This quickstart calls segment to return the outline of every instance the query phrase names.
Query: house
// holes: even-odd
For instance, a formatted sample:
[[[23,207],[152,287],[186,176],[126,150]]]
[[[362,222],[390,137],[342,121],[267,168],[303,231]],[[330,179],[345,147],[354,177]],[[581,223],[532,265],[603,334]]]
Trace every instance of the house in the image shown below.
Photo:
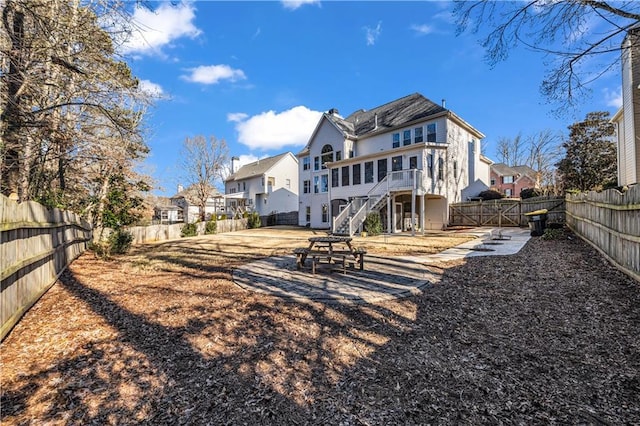
[[[490,188],[503,194],[507,197],[519,197],[522,189],[536,188],[540,185],[537,184],[537,173],[533,169],[526,165],[514,166],[508,166],[503,163],[495,163],[490,166]]]
[[[239,215],[247,211],[256,211],[262,216],[275,213],[298,211],[298,160],[290,151],[279,155],[259,160],[255,162],[238,167],[238,157],[232,157],[231,174],[225,181],[225,198],[227,209]]]
[[[158,206],[154,207],[155,215],[154,219],[159,220],[163,223],[170,223],[179,222],[192,223],[198,221],[200,217],[200,209],[195,185],[191,185],[184,190],[183,185],[178,185],[178,192],[169,199],[170,205]],[[205,207],[205,220],[208,220],[214,214],[219,214],[224,211],[224,199],[222,194],[214,187],[210,187],[208,196]]]
[[[634,184],[640,182],[640,107],[637,107],[640,103],[640,24],[630,29],[622,44],[622,95],[623,105],[610,121],[616,126],[617,146],[618,186]]]
[[[378,211],[388,232],[422,229],[442,229],[448,222],[448,203],[462,201],[462,191],[478,179],[484,179],[488,185],[489,163],[480,156],[481,139],[485,136],[443,105],[438,105],[417,92],[367,111],[359,110],[344,118],[334,108],[323,114],[304,149],[298,153],[300,186],[302,190],[300,196],[299,225],[317,228],[329,228],[333,233],[351,235],[360,230],[367,214]]]

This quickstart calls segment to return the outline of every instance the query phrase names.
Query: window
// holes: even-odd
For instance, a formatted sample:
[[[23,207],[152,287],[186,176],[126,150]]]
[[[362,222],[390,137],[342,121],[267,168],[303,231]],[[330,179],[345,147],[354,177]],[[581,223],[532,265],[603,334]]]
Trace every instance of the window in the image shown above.
[[[495,186],[496,182],[495,178],[491,178],[490,183],[491,186]]]
[[[413,156],[409,158],[409,169],[417,169],[417,156]]]
[[[243,191],[246,191],[246,182],[244,182],[242,183],[243,187]]]
[[[335,160],[338,161],[342,160],[342,151],[336,151],[335,156]]]
[[[310,168],[310,157],[304,157],[303,160],[303,170],[309,170]]]
[[[306,206],[305,210],[305,214],[306,218],[305,218],[307,223],[310,223],[311,219],[311,208],[310,206]]]
[[[350,167],[349,166],[345,166],[341,168],[342,180],[342,186],[347,186],[350,184],[350,180],[349,171]]]
[[[329,175],[325,174],[321,176],[321,178],[320,189],[322,193],[324,193],[328,192],[328,176]]]
[[[361,164],[354,164],[352,167],[353,185],[359,185],[361,182]]]
[[[509,184],[513,183],[513,176],[503,176],[502,179],[502,183],[507,184]]]
[[[322,221],[323,223],[329,221],[328,214],[328,206],[327,204],[323,204],[321,208],[322,210]]]
[[[511,197],[512,195],[512,190],[510,188],[506,188],[508,189],[505,189],[505,196],[507,197]]]
[[[323,146],[321,159],[322,163],[322,165],[321,163],[322,169],[326,169],[327,165],[327,163],[333,162],[334,161],[334,157],[333,148],[331,145],[327,144]]]
[[[398,133],[393,133],[392,140],[392,147],[394,148],[398,148],[400,145],[400,134]]]
[[[417,143],[423,142],[423,129],[422,127],[418,127],[414,129],[414,142]]]
[[[436,142],[436,123],[431,123],[433,124],[429,124],[426,126],[427,130],[427,142]]]
[[[403,133],[403,144],[404,146],[412,144],[411,143],[411,130],[404,130]]]
[[[310,193],[311,189],[311,181],[309,180],[304,180],[303,185],[303,193],[308,194],[306,193]]]
[[[348,157],[346,158],[353,158],[354,156],[354,152],[352,149],[348,151]]]
[[[365,162],[365,183],[372,183],[374,180],[374,170],[373,163],[374,162],[370,161],[369,162]]]
[[[315,158],[314,156],[314,170],[316,170],[316,171],[320,169],[320,159],[317,155]]]
[[[379,160],[378,161],[378,182],[382,181],[386,175],[387,173],[387,159],[381,159]]]
[[[429,176],[433,179],[434,174],[433,165],[433,154],[428,154],[427,157],[427,167]]]
[[[290,179],[286,179],[285,182],[285,184],[286,188],[290,188],[291,184],[291,183]]]
[[[331,170],[332,182],[331,186],[334,187],[338,187],[339,185],[339,170],[336,168]]]
[[[457,160],[454,160],[453,163],[453,175],[456,180],[458,176],[458,165]]]
[[[396,157],[392,157],[391,161],[392,165],[392,171],[398,171],[402,170],[402,156],[394,156]]]
[[[320,192],[320,177],[318,176],[314,176],[314,193],[316,193],[316,194]]]
[[[241,188],[241,184],[239,181],[237,184],[237,191],[239,192]]]
[[[444,180],[444,159],[440,157],[439,159],[438,157],[438,180]]]

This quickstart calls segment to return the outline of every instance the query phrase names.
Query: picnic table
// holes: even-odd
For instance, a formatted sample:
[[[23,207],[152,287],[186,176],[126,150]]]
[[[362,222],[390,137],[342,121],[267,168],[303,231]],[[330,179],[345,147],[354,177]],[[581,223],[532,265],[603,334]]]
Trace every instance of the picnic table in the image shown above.
[[[351,243],[352,237],[334,236],[324,236],[320,237],[309,237],[309,247],[295,248],[297,270],[303,268],[307,259],[311,258],[312,273],[315,274],[318,266],[322,264],[328,265],[331,267],[339,267],[346,275],[347,266],[355,267],[356,262],[359,266],[360,270],[364,270],[364,258],[365,250],[354,248]]]

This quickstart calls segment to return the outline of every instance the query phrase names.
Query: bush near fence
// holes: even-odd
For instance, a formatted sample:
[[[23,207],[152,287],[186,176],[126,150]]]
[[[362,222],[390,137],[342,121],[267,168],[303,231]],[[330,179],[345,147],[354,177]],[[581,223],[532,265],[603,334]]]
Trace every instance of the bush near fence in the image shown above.
[[[126,227],[127,231],[131,232],[133,236],[132,244],[139,244],[162,241],[181,238],[181,233],[184,223],[179,223],[168,225],[157,225]],[[235,219],[217,220],[217,228],[216,233],[221,233],[232,232],[247,229],[248,227],[246,218],[241,219]],[[196,222],[197,235],[205,235],[206,222]]]
[[[525,214],[537,210],[548,209],[548,223],[565,223],[565,197],[543,196],[525,199],[500,199],[484,201],[476,201],[450,204],[449,211],[449,226],[528,226],[528,218]]]
[[[634,185],[623,193],[613,189],[601,192],[591,192],[576,194],[566,194],[567,205],[566,217],[568,226],[579,236],[591,244],[620,269],[640,282],[640,185]]]
[[[35,202],[17,203],[0,194],[0,278],[1,282],[0,305],[0,341],[4,338],[25,313],[56,281],[65,268],[76,258],[86,250],[91,238],[92,230],[91,225],[74,213],[56,209],[49,209]]]

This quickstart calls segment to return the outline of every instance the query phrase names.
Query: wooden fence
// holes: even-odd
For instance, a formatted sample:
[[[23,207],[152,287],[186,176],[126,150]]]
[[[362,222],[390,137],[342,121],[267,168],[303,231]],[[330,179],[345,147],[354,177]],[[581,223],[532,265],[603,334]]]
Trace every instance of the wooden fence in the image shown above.
[[[544,208],[548,210],[547,222],[560,223],[565,223],[565,197],[552,197],[544,196],[521,200],[517,199],[507,199],[467,202],[451,204],[449,210],[449,226],[496,226],[500,227],[511,226],[528,226],[528,217],[524,214]]]
[[[578,235],[590,243],[621,270],[640,281],[640,185],[635,185],[623,193],[613,189],[602,192],[592,192],[577,194],[568,194],[566,198],[567,206],[566,216],[568,226]]]
[[[132,244],[139,244],[162,241],[181,238],[181,234],[184,223],[179,223],[168,225],[155,225],[128,227],[127,231],[131,232],[133,236]],[[217,229],[216,233],[223,233],[243,230],[248,228],[247,219],[227,219],[217,221]],[[196,224],[198,235],[203,235],[205,231],[206,222],[200,222]]]
[[[17,203],[0,194],[0,279],[1,283],[0,304],[0,340],[4,339],[9,332],[24,314],[56,281],[65,268],[86,249],[92,233],[91,225],[73,213],[55,209],[49,209],[35,202]]]

